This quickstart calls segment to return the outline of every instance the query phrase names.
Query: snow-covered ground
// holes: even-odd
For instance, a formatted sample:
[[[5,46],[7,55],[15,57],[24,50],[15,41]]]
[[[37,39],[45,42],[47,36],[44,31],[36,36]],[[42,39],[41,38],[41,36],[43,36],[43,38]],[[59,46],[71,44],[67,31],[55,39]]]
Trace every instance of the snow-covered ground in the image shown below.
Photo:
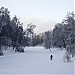
[[[65,51],[66,50],[61,50],[58,48],[52,48],[51,51],[48,50],[42,47],[28,47],[26,48],[25,49],[25,53],[16,53],[11,49],[13,48],[9,48],[5,51],[4,52],[4,56],[0,56],[0,74],[3,75],[9,75],[7,74],[12,75],[12,74],[14,75],[19,74],[23,75],[22,74],[26,75],[24,74],[28,75],[26,74],[35,74],[33,75],[38,74],[43,74],[48,75],[46,74],[53,75],[67,75],[65,74],[69,75],[73,75],[74,73],[74,63],[73,59],[72,62],[65,62],[64,63],[63,58]],[[53,56],[53,60],[50,60],[50,55],[52,54]]]

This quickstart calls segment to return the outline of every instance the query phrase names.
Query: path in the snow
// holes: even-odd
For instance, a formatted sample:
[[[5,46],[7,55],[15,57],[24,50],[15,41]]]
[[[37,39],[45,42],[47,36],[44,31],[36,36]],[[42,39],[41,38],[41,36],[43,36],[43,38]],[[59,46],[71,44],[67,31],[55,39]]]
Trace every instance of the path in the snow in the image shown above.
[[[0,59],[0,73],[3,74],[74,74],[74,63],[73,61],[68,63],[63,61],[63,56],[65,52],[64,50],[59,50],[59,48],[56,48],[52,49],[52,51],[47,50],[42,47],[30,47],[25,49],[25,53],[15,53],[14,52],[14,51],[12,52],[13,54],[9,54],[10,52],[7,53],[5,52],[6,53],[5,56],[1,56]],[[53,59],[51,62],[50,57],[51,53],[53,55]]]

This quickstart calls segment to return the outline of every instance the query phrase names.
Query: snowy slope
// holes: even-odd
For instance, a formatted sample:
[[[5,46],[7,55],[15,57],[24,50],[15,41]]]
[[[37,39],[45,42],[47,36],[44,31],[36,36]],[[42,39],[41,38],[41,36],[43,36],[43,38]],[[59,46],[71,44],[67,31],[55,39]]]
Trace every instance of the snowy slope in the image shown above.
[[[63,56],[65,52],[65,50],[61,50],[58,48],[52,48],[50,52],[49,50],[42,48],[44,47],[29,47],[25,48],[25,53],[15,53],[12,49],[11,51],[11,47],[10,49],[9,47],[7,51],[4,51],[5,55],[0,57],[0,72],[2,75],[5,74],[9,75],[12,74],[56,74],[54,75],[59,74],[61,74],[66,75],[64,74],[70,75],[68,74],[73,75],[74,73],[74,63],[73,61],[68,63],[69,62],[64,62],[63,60]],[[51,62],[50,57],[51,53],[53,55],[53,59]]]

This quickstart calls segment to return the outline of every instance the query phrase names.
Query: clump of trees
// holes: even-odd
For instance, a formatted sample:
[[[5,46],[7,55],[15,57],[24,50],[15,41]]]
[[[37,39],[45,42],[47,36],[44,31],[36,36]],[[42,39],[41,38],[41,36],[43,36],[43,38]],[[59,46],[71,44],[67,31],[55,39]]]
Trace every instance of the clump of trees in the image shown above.
[[[24,45],[23,44],[24,33],[23,30],[23,23],[20,23],[19,19],[15,16],[11,19],[10,15],[10,11],[6,8],[2,7],[0,9],[0,52],[1,50],[1,46],[10,46],[17,47],[17,42],[19,45],[20,46]],[[13,47],[13,49],[14,49],[14,48]]]
[[[14,48],[18,49],[16,51],[20,52],[24,52],[24,50],[22,46],[27,46],[28,45],[28,41],[29,43],[32,38],[31,37],[32,37],[34,33],[33,29],[35,28],[35,25],[30,24],[26,26],[28,27],[25,32],[23,29],[23,23],[21,23],[17,17],[18,16],[15,16],[12,18],[11,19],[10,12],[8,9],[8,8],[1,7],[0,10],[0,55],[3,55],[3,53],[1,49],[2,46],[12,46],[14,50]],[[30,38],[29,36],[30,35]]]
[[[67,46],[67,39],[69,39],[70,38],[71,39],[71,44],[74,44],[75,43],[74,38],[75,38],[75,19],[74,18],[75,17],[73,12],[70,13],[70,12],[67,14],[66,18],[64,19],[63,20],[62,23],[57,23],[55,26],[52,32],[52,35],[50,35],[51,34],[50,31],[47,32],[45,32],[46,37],[45,37],[47,41],[47,39],[52,39],[52,41],[50,40],[52,42],[52,44],[54,47],[60,47],[61,48],[61,47],[64,47],[65,48]],[[48,43],[49,41],[47,42]],[[50,37],[50,36],[52,36]],[[48,37],[47,37],[48,36]],[[51,38],[52,37],[52,38]]]
[[[75,34],[75,26],[74,13],[73,12],[71,13],[69,12],[66,17],[67,18],[63,19],[62,23],[60,23],[56,24],[54,29],[53,30],[53,43],[54,41],[53,45],[57,47],[63,47],[61,46],[66,47],[67,43],[66,44],[67,39],[71,38],[72,42],[73,41]],[[73,44],[73,42],[70,43]]]

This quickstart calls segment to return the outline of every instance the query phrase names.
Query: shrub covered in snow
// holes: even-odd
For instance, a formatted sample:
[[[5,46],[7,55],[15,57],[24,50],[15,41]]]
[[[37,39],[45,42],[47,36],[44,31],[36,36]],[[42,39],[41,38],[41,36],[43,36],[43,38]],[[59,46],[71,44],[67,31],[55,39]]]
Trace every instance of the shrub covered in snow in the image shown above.
[[[24,52],[24,48],[21,46],[18,47],[17,46],[15,52]]]
[[[0,56],[4,55],[3,54],[2,50],[0,50]]]
[[[67,51],[64,56],[64,62],[71,62],[71,57],[68,53]]]

